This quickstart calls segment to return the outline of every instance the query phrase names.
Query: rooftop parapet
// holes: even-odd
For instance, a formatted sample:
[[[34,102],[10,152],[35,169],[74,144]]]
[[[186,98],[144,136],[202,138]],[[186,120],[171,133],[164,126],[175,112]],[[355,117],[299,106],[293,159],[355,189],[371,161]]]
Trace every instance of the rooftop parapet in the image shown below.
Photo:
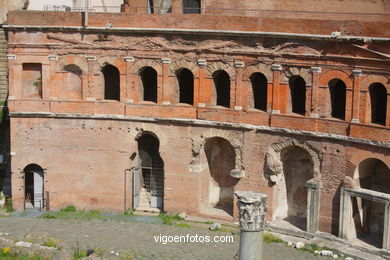
[[[88,18],[88,28],[84,27],[84,12],[59,12],[37,11],[13,11],[9,13],[8,24],[8,28],[20,28],[39,27],[39,29],[45,29],[78,30],[85,29],[94,30],[105,29],[113,31],[125,31],[131,29],[134,31],[146,29],[150,30],[155,29],[164,30],[167,32],[176,30],[185,33],[200,33],[204,34],[211,33],[213,34],[235,32],[250,33],[254,32],[285,33],[328,36],[332,38],[336,38],[340,36],[363,37],[390,37],[390,31],[382,29],[390,27],[390,16],[382,15],[380,21],[339,20],[304,18],[290,18],[266,16],[262,17],[231,16],[228,18],[223,18],[219,15],[179,14],[152,14],[110,13],[89,13]],[[110,28],[105,27],[110,23]],[[286,35],[287,38],[292,35]],[[333,34],[335,31],[337,35]]]

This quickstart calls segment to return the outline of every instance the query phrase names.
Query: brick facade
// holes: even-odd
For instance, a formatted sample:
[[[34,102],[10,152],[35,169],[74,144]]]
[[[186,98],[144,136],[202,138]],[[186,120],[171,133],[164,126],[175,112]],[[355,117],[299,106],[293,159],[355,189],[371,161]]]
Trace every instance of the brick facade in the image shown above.
[[[185,212],[192,215],[231,220],[237,217],[236,203],[220,204],[233,206],[232,215],[220,214],[209,206],[212,197],[219,192],[221,197],[238,190],[252,190],[269,195],[269,220],[276,222],[287,213],[280,190],[286,189],[287,174],[293,174],[303,163],[307,179],[319,187],[320,202],[306,201],[305,178],[291,196],[306,203],[319,203],[318,230],[336,234],[338,230],[340,189],[346,177],[354,178],[360,162],[368,158],[375,158],[390,166],[390,89],[387,56],[390,52],[388,31],[382,29],[388,22],[359,21],[360,26],[353,39],[330,37],[331,32],[341,30],[347,22],[272,18],[204,16],[125,14],[91,14],[88,29],[81,26],[79,13],[28,12],[12,12],[8,27],[10,60],[9,101],[11,116],[12,186],[14,205],[20,210],[24,205],[24,168],[30,164],[38,164],[43,170],[45,191],[50,193],[50,209],[58,209],[72,203],[79,208],[121,211],[132,207],[132,171],[139,163],[139,138],[144,134],[155,136],[159,142],[159,152],[164,166],[164,185],[163,210],[170,212]],[[179,103],[181,92],[179,74],[183,68],[192,73],[193,104]],[[252,75],[261,73],[266,95],[264,110],[255,108],[254,94],[257,90]],[[336,117],[332,82],[337,79],[336,92],[345,96],[341,113]],[[106,100],[109,83],[119,88],[118,100]],[[226,179],[236,176],[236,181],[228,181],[213,173],[226,171],[226,167],[232,170]],[[385,100],[372,98],[376,85],[379,90],[385,89]],[[104,72],[107,65],[115,66],[111,83]],[[213,153],[222,162],[219,169],[214,168]],[[226,147],[226,154],[217,152],[216,147]],[[220,95],[229,100],[218,106]],[[109,20],[113,25],[112,30],[104,28]],[[288,36],[270,32],[295,33]],[[142,78],[147,68],[150,78]],[[384,37],[378,40],[358,37]],[[378,113],[378,119],[372,120],[372,113]],[[302,210],[301,205],[294,205],[297,212]],[[151,77],[156,85],[150,90]],[[211,32],[202,29],[219,30]]]

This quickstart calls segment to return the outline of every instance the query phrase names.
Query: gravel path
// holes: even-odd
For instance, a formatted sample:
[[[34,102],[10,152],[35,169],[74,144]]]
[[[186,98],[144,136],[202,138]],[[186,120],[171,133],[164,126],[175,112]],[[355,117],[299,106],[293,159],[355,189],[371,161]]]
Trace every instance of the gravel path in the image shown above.
[[[233,235],[234,242],[230,243],[172,243],[164,244],[155,242],[154,236],[165,235],[187,235],[210,236],[212,240],[214,236],[227,236],[232,234],[224,232],[213,232],[201,227],[193,227],[189,228],[177,226],[138,222],[134,221],[124,222],[119,221],[85,220],[72,220],[58,219],[20,218],[11,217],[0,219],[0,232],[6,232],[10,234],[6,237],[10,239],[38,242],[49,238],[58,239],[62,248],[70,250],[78,246],[85,249],[90,248],[99,249],[105,253],[106,258],[119,259],[211,259],[233,259],[239,247],[239,235]],[[265,249],[264,256],[265,259],[284,259],[295,260],[324,258],[326,257],[316,257],[306,252],[299,251],[288,247],[283,244],[271,243],[263,245]],[[119,252],[119,257],[114,255],[110,255],[110,251]]]

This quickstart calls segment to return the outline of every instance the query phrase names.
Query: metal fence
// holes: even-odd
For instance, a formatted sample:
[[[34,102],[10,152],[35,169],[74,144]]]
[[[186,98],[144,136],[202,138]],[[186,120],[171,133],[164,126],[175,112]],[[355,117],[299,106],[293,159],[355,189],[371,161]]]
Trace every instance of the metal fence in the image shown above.
[[[178,13],[189,14],[205,14],[216,15],[239,16],[244,16],[257,17],[275,15],[291,17],[292,16],[298,17],[300,16],[304,17],[309,16],[324,16],[335,17],[339,16],[368,17],[372,17],[376,16],[381,17],[390,16],[390,13],[358,13],[342,12],[320,11],[311,11],[289,10],[277,10],[255,9],[242,9],[220,8],[186,8],[182,8]],[[134,6],[129,8],[136,13],[163,14],[167,14],[172,13],[172,7]],[[84,12],[86,8],[75,8],[64,5],[44,5],[44,11],[61,11],[80,12]],[[89,12],[121,13],[121,6],[93,6],[88,9]]]

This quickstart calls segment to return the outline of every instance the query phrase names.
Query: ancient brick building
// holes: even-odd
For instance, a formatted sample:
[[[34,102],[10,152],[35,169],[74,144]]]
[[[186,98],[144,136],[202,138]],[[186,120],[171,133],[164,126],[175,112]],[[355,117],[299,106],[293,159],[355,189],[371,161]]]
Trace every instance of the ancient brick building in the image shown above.
[[[265,1],[262,6],[256,1],[173,1],[158,6],[152,1],[124,1],[121,13],[98,13],[15,11],[10,13],[8,21],[9,104],[11,122],[12,198],[16,208],[32,207],[56,209],[72,204],[79,208],[121,211],[131,208],[178,213],[231,221],[238,216],[233,194],[236,190],[250,190],[267,194],[269,206],[268,220],[274,228],[332,233],[346,239],[361,239],[381,248],[390,249],[390,148],[390,37],[388,16],[381,13],[390,9],[380,1],[315,1],[317,10],[310,4],[299,5],[294,1]]]

